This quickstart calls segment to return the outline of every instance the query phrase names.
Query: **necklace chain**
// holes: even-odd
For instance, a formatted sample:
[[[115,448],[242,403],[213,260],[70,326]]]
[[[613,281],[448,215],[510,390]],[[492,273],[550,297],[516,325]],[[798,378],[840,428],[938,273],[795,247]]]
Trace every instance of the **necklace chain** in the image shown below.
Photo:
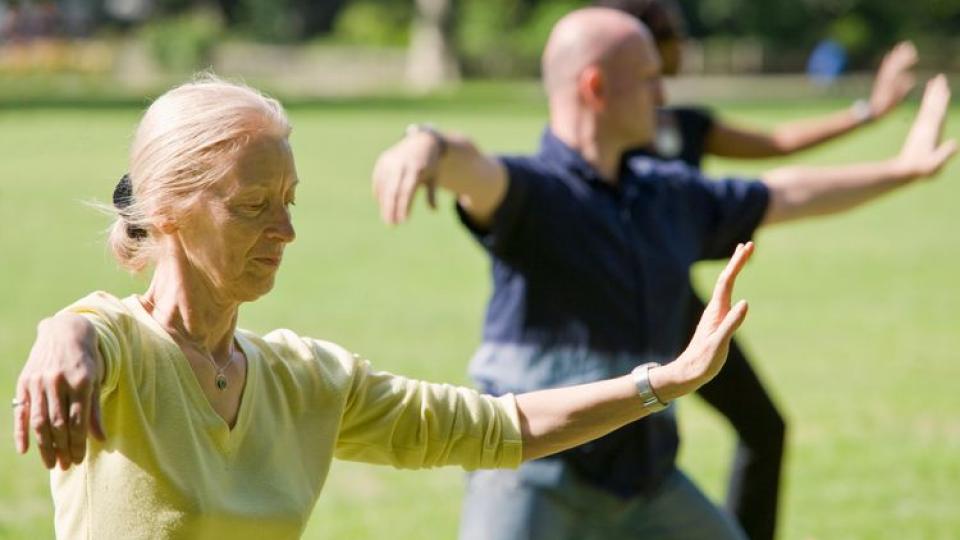
[[[225,370],[233,363],[235,356],[235,350],[231,350],[229,359],[227,361],[222,367],[217,364],[213,358],[212,354],[204,355],[208,359],[215,369],[218,375],[222,375]]]
[[[214,378],[214,382],[218,390],[222,391],[226,389],[228,385],[228,380],[224,372],[229,368],[234,361],[236,356],[236,346],[232,340],[228,360],[221,366],[217,364],[212,354],[208,352],[195,341],[185,337],[184,334],[177,332],[207,359],[214,368],[216,373]]]
[[[214,381],[217,388],[221,391],[226,389],[228,382],[225,372],[235,360],[236,346],[235,341],[231,339],[231,347],[227,361],[223,366],[219,366],[213,357],[213,354],[206,351],[206,348],[201,346],[197,340],[190,338],[186,332],[174,327],[167,330],[169,334],[171,330],[184,341],[191,345],[194,349],[201,353],[203,357],[209,361],[214,368],[216,373]],[[141,302],[150,306],[151,317],[153,316],[152,312],[155,307],[151,300],[141,297]]]

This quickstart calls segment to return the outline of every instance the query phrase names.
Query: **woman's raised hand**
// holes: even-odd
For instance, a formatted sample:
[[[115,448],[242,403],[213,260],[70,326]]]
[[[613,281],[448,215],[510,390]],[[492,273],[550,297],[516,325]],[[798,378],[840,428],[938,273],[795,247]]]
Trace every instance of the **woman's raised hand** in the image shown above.
[[[710,301],[706,307],[695,332],[685,351],[672,363],[650,370],[650,381],[660,400],[666,402],[692,392],[709,381],[718,373],[725,363],[731,339],[746,317],[748,306],[746,301],[741,301],[731,307],[731,297],[736,278],[754,251],[753,242],[738,245],[734,254],[718,278]]]

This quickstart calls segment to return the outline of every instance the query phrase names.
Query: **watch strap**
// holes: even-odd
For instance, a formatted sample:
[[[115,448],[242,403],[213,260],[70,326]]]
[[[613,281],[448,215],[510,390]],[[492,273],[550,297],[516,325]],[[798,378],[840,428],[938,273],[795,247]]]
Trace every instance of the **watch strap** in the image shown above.
[[[649,362],[636,367],[632,371],[632,373],[638,396],[642,399],[643,407],[652,412],[657,412],[666,408],[668,404],[661,401],[654,391],[649,380],[649,370],[654,367],[658,367],[661,365],[656,362]]]

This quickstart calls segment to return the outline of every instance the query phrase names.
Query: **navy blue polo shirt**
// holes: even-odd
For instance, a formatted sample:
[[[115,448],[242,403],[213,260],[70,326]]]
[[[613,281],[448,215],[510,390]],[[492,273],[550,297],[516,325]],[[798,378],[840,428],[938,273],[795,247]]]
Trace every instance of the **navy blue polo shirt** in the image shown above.
[[[767,210],[768,190],[761,182],[730,179],[711,181],[680,161],[665,162],[640,155],[624,159],[616,187],[602,180],[592,165],[546,130],[538,155],[500,157],[509,174],[508,190],[488,229],[480,229],[457,207],[462,221],[492,257],[493,289],[484,321],[483,343],[471,362],[470,374],[483,390],[497,394],[576,384],[622,375],[643,361],[670,362],[684,346],[683,314],[689,297],[689,268],[698,260],[730,256],[737,243],[749,240]],[[653,490],[673,471],[678,442],[672,407],[561,456],[592,483],[624,497]]]

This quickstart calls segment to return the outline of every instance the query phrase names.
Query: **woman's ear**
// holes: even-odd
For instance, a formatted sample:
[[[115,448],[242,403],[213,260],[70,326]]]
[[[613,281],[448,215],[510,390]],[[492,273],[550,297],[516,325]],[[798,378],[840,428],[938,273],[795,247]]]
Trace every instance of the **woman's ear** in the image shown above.
[[[178,222],[171,216],[159,216],[155,217],[152,224],[156,230],[162,234],[168,235],[177,232],[179,228]]]
[[[606,87],[606,83],[604,75],[601,69],[596,66],[589,66],[580,73],[578,80],[578,91],[582,100],[593,112],[598,113],[603,112],[606,107],[606,98],[605,93]]]

